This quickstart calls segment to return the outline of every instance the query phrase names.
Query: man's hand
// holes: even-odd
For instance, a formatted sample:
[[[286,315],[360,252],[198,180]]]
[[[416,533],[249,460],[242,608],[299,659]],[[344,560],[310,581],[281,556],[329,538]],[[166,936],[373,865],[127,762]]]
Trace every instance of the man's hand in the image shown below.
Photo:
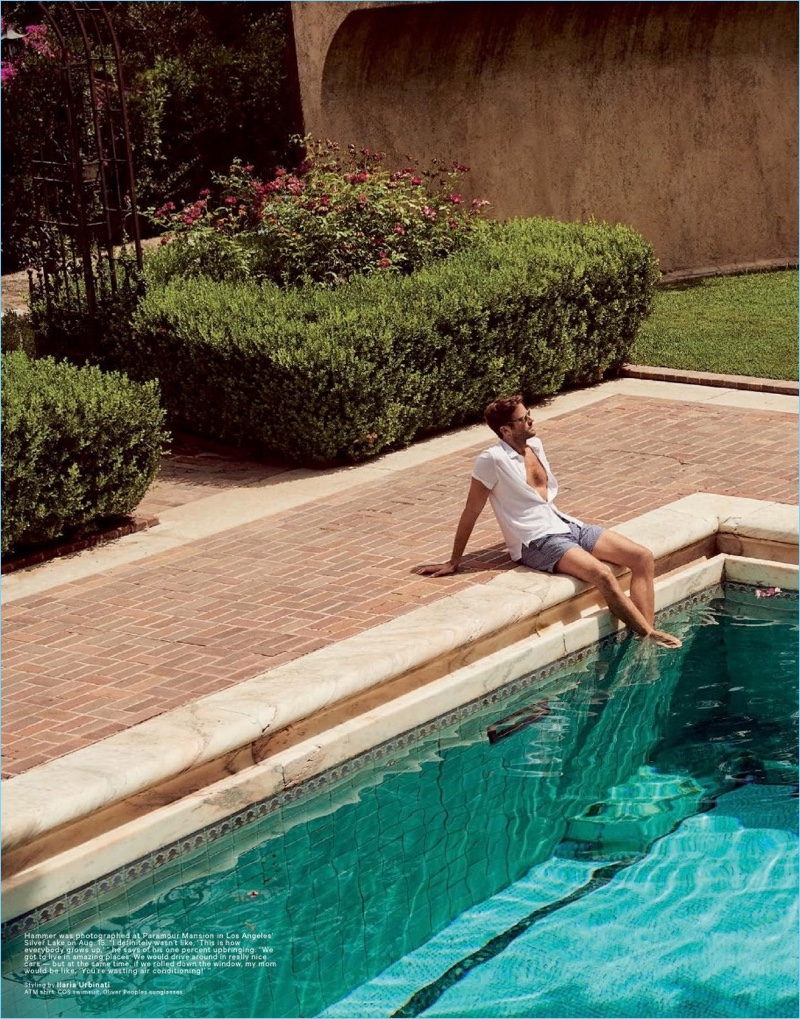
[[[484,507],[490,493],[488,488],[475,478],[472,478],[469,493],[457,527],[450,562],[443,564],[430,564],[419,567],[414,571],[418,574],[439,577],[448,576],[458,572],[458,568],[474,526]]]
[[[433,577],[441,577],[455,574],[459,567],[449,562],[445,564],[430,564],[419,567],[415,572],[421,575],[429,575]]]

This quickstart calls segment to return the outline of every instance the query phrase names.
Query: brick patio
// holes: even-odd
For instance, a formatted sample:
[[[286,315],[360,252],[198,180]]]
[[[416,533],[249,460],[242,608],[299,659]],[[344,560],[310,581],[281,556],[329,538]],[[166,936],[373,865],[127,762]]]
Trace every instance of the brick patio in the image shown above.
[[[475,454],[491,441],[487,442],[375,482],[360,485],[350,494],[322,499],[299,510],[267,518],[138,562],[8,604],[4,609],[3,734],[6,778],[85,746],[160,713],[226,687],[495,575],[510,566],[491,511],[486,511],[473,536],[464,572],[453,578],[425,579],[412,572],[416,565],[447,559]],[[643,398],[616,396],[541,424],[539,431],[561,485],[559,503],[568,512],[610,526],[698,490],[797,503],[796,419],[793,415]]]

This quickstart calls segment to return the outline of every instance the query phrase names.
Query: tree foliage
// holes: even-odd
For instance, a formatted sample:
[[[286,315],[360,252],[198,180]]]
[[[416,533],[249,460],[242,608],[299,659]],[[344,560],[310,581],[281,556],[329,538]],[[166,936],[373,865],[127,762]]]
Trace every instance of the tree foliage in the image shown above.
[[[288,160],[288,136],[300,129],[299,104],[288,3],[190,2],[171,0],[167,2],[127,2],[106,4],[121,45],[139,197],[144,205],[187,200],[213,172],[222,172],[237,155],[267,173]],[[2,177],[3,201],[3,272],[24,266],[31,223],[31,163],[46,124],[48,104],[60,103],[56,58],[26,41],[21,56],[4,66]],[[48,40],[38,24],[42,16],[37,4],[4,3],[3,19],[27,35],[31,25],[39,42]]]

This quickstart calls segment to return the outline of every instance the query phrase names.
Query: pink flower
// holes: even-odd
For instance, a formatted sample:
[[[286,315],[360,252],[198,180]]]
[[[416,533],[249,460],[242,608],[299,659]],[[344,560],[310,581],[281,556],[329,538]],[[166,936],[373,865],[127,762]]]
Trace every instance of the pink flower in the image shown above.
[[[379,260],[378,265],[383,268],[390,267],[391,263],[389,259],[384,257]]]
[[[18,69],[14,64],[3,62],[0,66],[0,83],[4,84],[12,80],[16,76]]]
[[[419,185],[423,183],[423,179],[422,178],[418,176],[413,176],[410,182],[414,185]]]
[[[48,30],[46,25],[30,25],[25,27],[25,44],[31,47],[38,55],[46,57],[54,57],[54,52],[48,42],[47,34]]]
[[[393,228],[395,233],[402,236],[406,233],[405,229],[402,224],[396,223]]]
[[[229,205],[233,205],[237,204],[238,199],[234,196],[227,196],[225,199],[225,203]]]
[[[435,210],[426,205],[422,209],[422,215],[431,220],[431,221],[435,221],[437,217],[437,214]]]
[[[452,229],[457,229],[458,225],[458,224],[456,220],[450,219],[449,222],[449,227]]]
[[[199,193],[201,197],[208,197],[210,194],[210,189],[206,188],[202,189]]]
[[[449,200],[454,204],[461,204],[462,200],[461,195],[453,193],[449,195]]]

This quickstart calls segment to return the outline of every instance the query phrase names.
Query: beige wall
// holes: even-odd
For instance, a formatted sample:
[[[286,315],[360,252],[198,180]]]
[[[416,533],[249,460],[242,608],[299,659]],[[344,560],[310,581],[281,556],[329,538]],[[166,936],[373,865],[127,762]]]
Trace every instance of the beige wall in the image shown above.
[[[383,149],[399,164],[409,152],[425,161],[437,155],[470,165],[470,195],[489,198],[498,218],[536,214],[568,219],[597,218],[634,224],[655,246],[663,270],[797,258],[797,5],[789,2],[524,3],[516,2],[342,3],[293,3],[294,20],[306,130],[316,135]]]

